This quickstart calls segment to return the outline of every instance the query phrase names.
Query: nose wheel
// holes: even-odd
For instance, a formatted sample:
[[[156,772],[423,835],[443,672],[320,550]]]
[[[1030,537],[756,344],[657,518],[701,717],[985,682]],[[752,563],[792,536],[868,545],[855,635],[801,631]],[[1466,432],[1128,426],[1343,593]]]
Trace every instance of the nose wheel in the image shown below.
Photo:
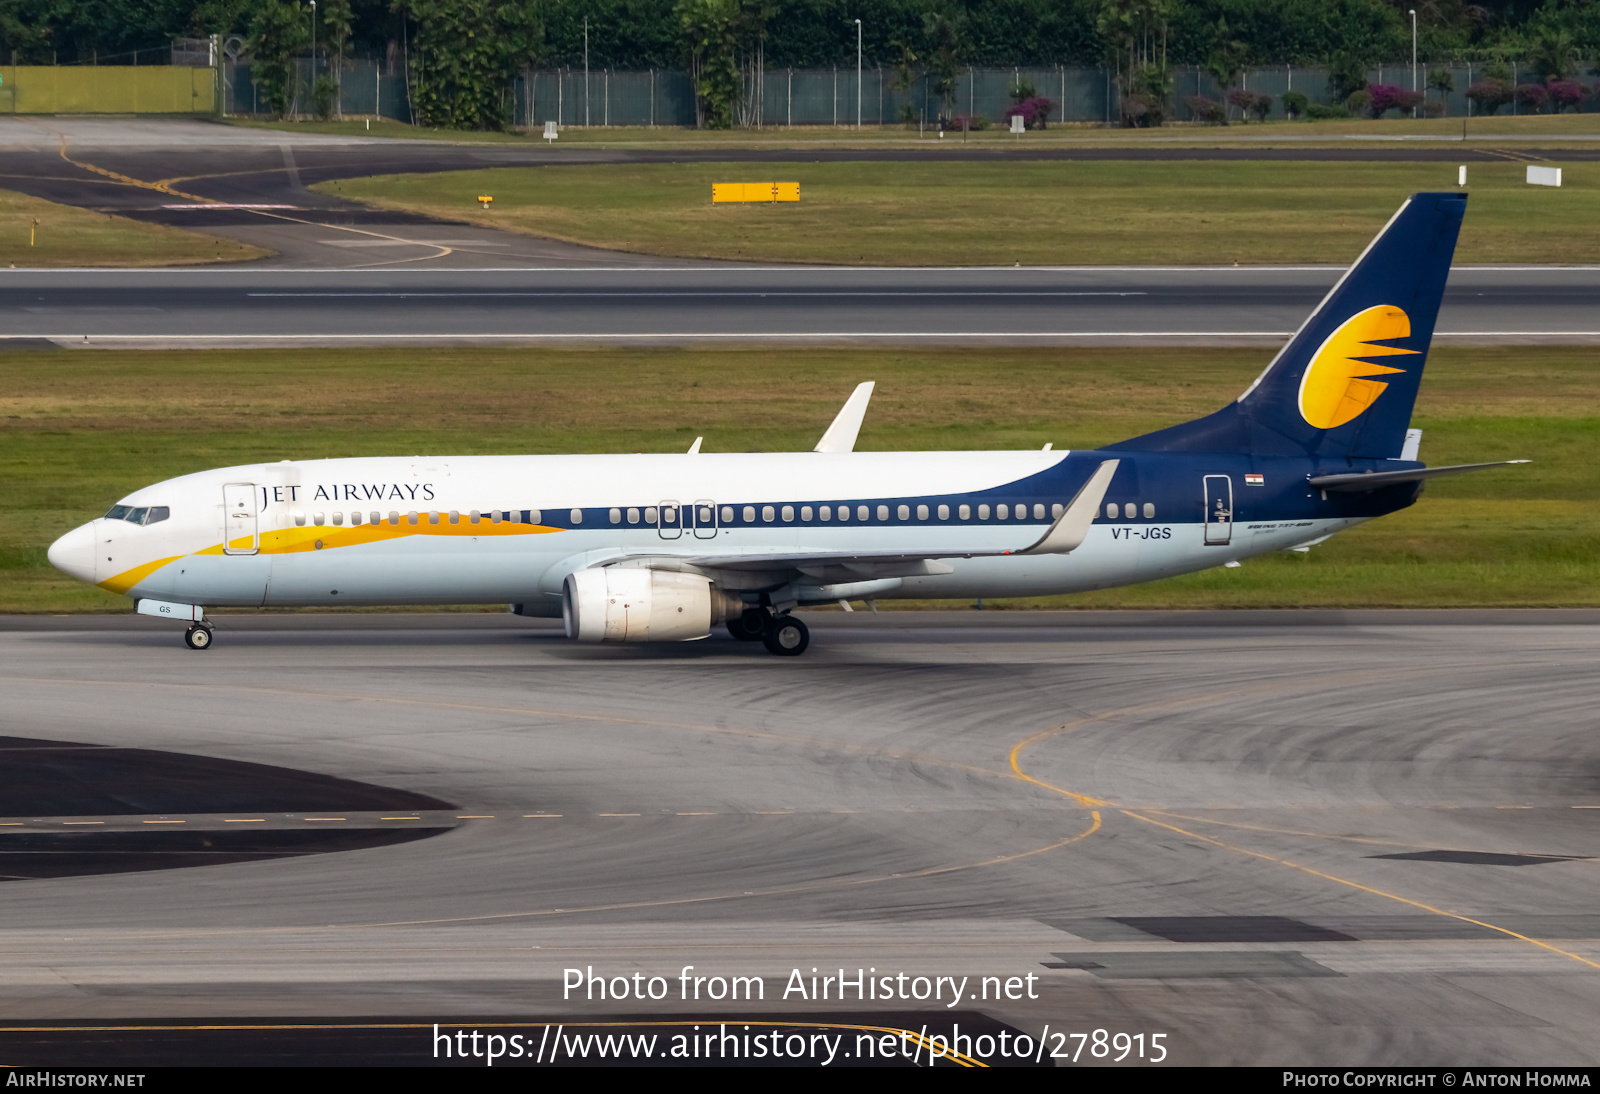
[[[802,621],[786,614],[772,618],[762,636],[762,640],[767,650],[774,655],[785,656],[797,656],[803,653],[809,645],[809,630]]]
[[[185,642],[188,647],[195,650],[206,650],[212,645],[213,637],[212,627],[204,623],[195,623],[188,628],[185,634]]]

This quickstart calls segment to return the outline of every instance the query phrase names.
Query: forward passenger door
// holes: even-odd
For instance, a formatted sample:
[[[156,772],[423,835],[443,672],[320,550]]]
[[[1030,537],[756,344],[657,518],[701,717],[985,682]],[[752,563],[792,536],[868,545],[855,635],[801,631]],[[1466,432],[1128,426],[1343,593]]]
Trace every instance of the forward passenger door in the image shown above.
[[[256,501],[257,487],[250,483],[233,483],[224,485],[224,538],[223,553],[227,555],[256,555],[259,550],[258,514]]]

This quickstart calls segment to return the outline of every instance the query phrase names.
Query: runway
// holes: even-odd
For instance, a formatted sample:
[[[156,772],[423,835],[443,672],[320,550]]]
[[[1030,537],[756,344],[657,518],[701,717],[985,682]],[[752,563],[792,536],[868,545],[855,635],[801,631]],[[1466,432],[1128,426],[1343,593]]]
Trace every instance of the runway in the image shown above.
[[[442,834],[388,845],[210,866],[0,882],[0,1014],[11,1020],[405,1015],[429,1021],[500,1015],[800,1020],[840,1004],[780,997],[793,970],[1036,979],[1038,997],[963,1002],[961,1008],[1025,1030],[1164,1032],[1171,1064],[1595,1064],[1600,996],[1600,918],[1594,907],[1600,764],[1593,714],[1600,635],[1593,612],[964,613],[814,613],[812,650],[791,662],[721,637],[674,647],[577,648],[537,622],[503,616],[223,616],[213,651],[186,651],[176,629],[136,617],[0,620],[0,676],[13,738],[155,750],[352,781],[438,803],[407,821],[376,797],[336,815],[369,828],[427,823]],[[703,976],[761,976],[767,996],[751,1003],[562,999],[564,969],[678,979],[686,964]],[[189,815],[168,799],[159,818],[127,808],[104,815],[4,816],[0,835],[168,820],[218,828],[231,819],[300,831],[327,799],[273,808],[258,798],[253,813]],[[940,1004],[848,1003],[853,1012],[938,1012]]]
[[[0,145],[10,147],[0,182],[51,200],[215,233],[279,252],[266,263],[199,270],[0,270],[0,346],[42,344],[112,348],[720,342],[908,344],[1278,344],[1294,331],[1341,273],[1337,267],[907,269],[764,267],[640,256],[370,209],[309,189],[313,183],[355,175],[538,163],[666,162],[714,158],[793,159],[800,151],[549,148],[320,137],[180,121],[113,123],[80,119],[0,119]],[[1600,265],[1577,268],[1461,268],[1454,272],[1438,327],[1441,339],[1487,344],[1600,342]],[[969,157],[958,149],[826,149],[804,150],[807,159]],[[1318,150],[1163,148],[1142,151],[1158,158],[1304,156]],[[970,154],[1024,158],[1125,157],[1127,148],[1024,148]],[[1375,158],[1458,156],[1463,150],[1334,148],[1329,154]]]
[[[0,271],[0,345],[7,340],[109,348],[354,345],[656,343],[742,340],[793,343],[1233,344],[1280,344],[1297,328],[1343,271],[1328,267],[859,269],[682,265],[650,269],[419,269],[407,266],[347,271],[236,269],[193,271]],[[1597,268],[1464,268],[1453,271],[1438,326],[1439,340],[1481,344],[1600,342],[1600,272]]]

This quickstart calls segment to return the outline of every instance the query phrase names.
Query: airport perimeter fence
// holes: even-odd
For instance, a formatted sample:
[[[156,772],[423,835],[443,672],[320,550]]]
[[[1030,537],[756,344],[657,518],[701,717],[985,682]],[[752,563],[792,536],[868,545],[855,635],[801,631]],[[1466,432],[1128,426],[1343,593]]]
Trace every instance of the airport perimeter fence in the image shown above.
[[[750,124],[767,127],[800,126],[854,126],[858,117],[863,125],[937,125],[941,116],[979,118],[992,125],[1005,125],[1013,89],[1024,83],[1054,104],[1049,117],[1052,122],[1118,124],[1121,114],[1115,71],[1104,68],[968,68],[958,75],[949,107],[935,91],[932,76],[922,76],[908,88],[897,87],[892,68],[864,66],[858,81],[856,69],[769,69],[764,74],[758,110],[747,110]],[[645,72],[565,69],[524,73],[515,80],[515,124],[534,129],[553,119],[561,126],[695,126],[693,87],[686,72],[666,70]],[[1285,119],[1282,95],[1297,89],[1315,103],[1328,98],[1328,74],[1325,68],[1281,65],[1246,69],[1238,87],[1273,97],[1269,118]],[[1196,119],[1185,100],[1194,94],[1225,102],[1226,90],[1196,66],[1175,66],[1169,120],[1188,122]],[[1427,90],[1428,100],[1442,101],[1449,117],[1468,114],[1467,88],[1484,74],[1482,65],[1417,66],[1418,89],[1425,87],[1428,73],[1449,70],[1453,91]],[[1378,65],[1367,74],[1369,83],[1411,87],[1411,65]],[[1232,121],[1243,120],[1238,108],[1229,108]]]
[[[858,113],[864,126],[936,126],[941,116],[978,118],[1003,126],[1014,88],[1025,83],[1053,103],[1051,122],[1116,124],[1121,116],[1115,71],[1101,67],[967,68],[958,74],[949,108],[935,90],[932,75],[919,76],[909,88],[898,87],[891,67],[863,66],[859,82],[854,66],[824,69],[766,69],[756,99],[742,111],[748,124],[763,127],[856,125]],[[507,103],[514,126],[537,130],[550,120],[562,127],[635,126],[693,127],[696,123],[694,88],[684,70],[619,71],[607,69],[562,68],[525,71],[514,78]],[[376,60],[347,59],[343,62],[340,107],[345,116],[378,116],[413,121],[404,66]],[[1328,75],[1324,68],[1280,65],[1245,69],[1239,87],[1273,97],[1269,118],[1284,119],[1283,93],[1297,89],[1315,103],[1328,98]],[[1196,66],[1175,66],[1169,120],[1195,121],[1185,99],[1196,94],[1223,102],[1226,91]],[[1424,87],[1429,73],[1449,69],[1454,91],[1427,90],[1429,100],[1442,100],[1449,117],[1468,114],[1467,88],[1484,74],[1480,65],[1418,66],[1417,84]],[[267,109],[251,81],[248,61],[225,65],[227,113],[265,114]],[[1376,65],[1368,74],[1369,83],[1411,86],[1410,64]],[[294,113],[310,113],[311,64],[302,58]],[[327,60],[321,60],[316,72],[330,72]],[[1231,108],[1231,120],[1242,121],[1239,109]]]
[[[1019,82],[1052,101],[1051,122],[1117,124],[1120,112],[1114,71],[1104,68],[969,68],[959,72],[949,106],[935,91],[931,75],[920,76],[908,87],[898,87],[892,69],[874,65],[831,69],[767,69],[752,102],[741,110],[741,123],[761,127],[816,126],[897,125],[935,127],[941,118],[966,116],[1002,126]],[[0,66],[0,113],[35,114],[108,113],[213,113],[264,117],[269,111],[247,61],[226,60],[219,68],[175,64],[156,66]],[[562,68],[524,71],[505,92],[511,123],[534,130],[553,120],[560,126],[695,126],[695,97],[688,73],[681,70],[612,71]],[[338,115],[414,121],[405,64],[377,59],[345,58],[339,68]],[[1327,70],[1312,67],[1264,66],[1243,71],[1240,88],[1273,97],[1269,118],[1284,118],[1283,93],[1297,89],[1315,103],[1328,98]],[[1174,67],[1174,92],[1168,104],[1171,121],[1194,121],[1186,99],[1196,95],[1224,101],[1224,90],[1195,66]],[[1482,66],[1419,66],[1415,81],[1423,87],[1429,74],[1449,68],[1453,91],[1428,90],[1428,99],[1443,102],[1449,117],[1468,114],[1467,88],[1483,75]],[[298,59],[290,114],[311,116],[313,76],[335,73],[329,58]],[[1368,73],[1369,83],[1411,87],[1413,73],[1409,64],[1378,65]],[[1514,82],[1532,78],[1514,71]],[[1503,112],[1519,112],[1514,102]],[[1236,107],[1229,117],[1242,120]]]

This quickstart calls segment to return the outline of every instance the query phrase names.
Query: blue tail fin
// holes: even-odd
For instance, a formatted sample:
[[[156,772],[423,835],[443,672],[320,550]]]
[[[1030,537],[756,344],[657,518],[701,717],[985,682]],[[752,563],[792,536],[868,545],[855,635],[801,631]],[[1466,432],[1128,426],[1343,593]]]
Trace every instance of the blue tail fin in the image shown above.
[[[1401,454],[1466,205],[1464,193],[1416,193],[1404,204],[1251,387],[1235,403],[1207,417],[1114,445],[1112,449],[1206,452],[1344,458],[1393,458]]]

